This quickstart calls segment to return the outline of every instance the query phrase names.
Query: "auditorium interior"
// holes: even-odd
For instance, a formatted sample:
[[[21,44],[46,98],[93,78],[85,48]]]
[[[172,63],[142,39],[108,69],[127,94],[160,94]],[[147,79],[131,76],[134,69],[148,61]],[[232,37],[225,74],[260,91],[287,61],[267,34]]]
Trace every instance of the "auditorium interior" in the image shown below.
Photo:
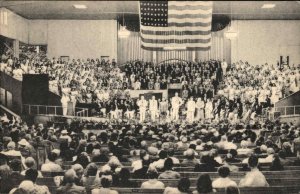
[[[19,1],[0,0],[0,194],[205,194],[300,194],[300,1],[49,1]]]

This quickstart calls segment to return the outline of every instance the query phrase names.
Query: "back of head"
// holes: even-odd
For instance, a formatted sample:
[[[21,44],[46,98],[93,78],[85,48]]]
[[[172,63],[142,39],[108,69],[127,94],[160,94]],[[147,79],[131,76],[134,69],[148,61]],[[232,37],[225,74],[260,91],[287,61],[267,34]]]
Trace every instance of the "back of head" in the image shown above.
[[[50,152],[48,155],[48,160],[52,162],[54,162],[57,158],[57,154],[53,152]]]
[[[147,177],[150,179],[154,179],[158,178],[158,173],[155,167],[150,165],[148,170],[147,173]]]
[[[258,163],[258,157],[255,155],[251,155],[248,160],[248,163],[249,167],[253,168],[257,167]]]
[[[212,192],[213,188],[212,187],[212,182],[209,175],[207,174],[203,174],[198,178],[197,183],[197,189],[198,193],[207,193]]]
[[[96,176],[98,168],[98,167],[95,163],[91,163],[87,165],[86,170],[86,175],[89,176]]]
[[[25,160],[25,164],[27,168],[31,168],[35,166],[35,162],[34,158],[30,157],[27,157]]]
[[[103,188],[109,188],[111,184],[110,180],[107,178],[103,177],[102,179],[101,177],[101,184]]]
[[[227,194],[240,194],[240,191],[238,187],[234,186],[229,186],[225,189],[226,193]]]
[[[66,171],[64,177],[65,184],[66,183],[74,183],[76,178],[76,172],[72,169],[70,169]]]
[[[221,166],[220,168],[219,166],[218,173],[220,176],[220,177],[224,178],[228,177],[230,173],[230,169],[226,166]]]
[[[34,190],[34,186],[33,182],[32,182],[28,180],[23,180],[25,181],[22,181],[20,185],[19,185],[16,193],[29,194],[33,192]]]
[[[34,169],[28,169],[27,171],[26,169],[25,176],[25,180],[29,180],[33,182],[35,182],[38,176],[38,171]]]
[[[159,154],[159,158],[162,159],[163,159],[167,158],[168,154],[167,151],[163,150],[161,150]]]
[[[14,171],[19,171],[20,173],[21,169],[21,161],[18,159],[14,159],[10,161],[10,165],[9,165],[13,172]]]
[[[167,170],[171,170],[173,167],[173,160],[171,158],[167,158],[164,163],[164,169]]]
[[[188,150],[184,153],[186,157],[186,158],[192,160],[190,159],[194,159],[194,154],[195,156],[194,150],[189,148],[190,149],[186,149]]]
[[[189,192],[191,182],[190,184],[190,182],[189,178],[181,178],[178,183],[178,190],[181,192],[185,193]]]
[[[123,168],[120,170],[120,174],[119,172],[120,176],[119,174],[121,180],[128,180],[130,177],[130,172],[127,168]]]

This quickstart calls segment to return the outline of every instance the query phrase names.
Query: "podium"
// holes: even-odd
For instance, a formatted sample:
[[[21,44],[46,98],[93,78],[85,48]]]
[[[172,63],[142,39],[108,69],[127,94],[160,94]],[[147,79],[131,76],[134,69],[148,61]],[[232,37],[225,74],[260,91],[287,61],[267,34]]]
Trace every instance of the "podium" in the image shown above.
[[[73,106],[73,102],[69,101],[67,105],[67,115],[70,116],[74,116],[75,115],[75,111]]]

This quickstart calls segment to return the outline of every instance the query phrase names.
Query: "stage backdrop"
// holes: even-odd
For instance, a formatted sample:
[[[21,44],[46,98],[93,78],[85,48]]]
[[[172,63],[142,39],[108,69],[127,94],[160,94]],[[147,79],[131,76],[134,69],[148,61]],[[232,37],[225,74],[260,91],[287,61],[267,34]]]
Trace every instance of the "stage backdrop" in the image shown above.
[[[224,37],[224,33],[227,29],[226,27],[224,30],[216,32],[212,32],[212,45],[210,51],[151,51],[145,50],[141,48],[141,40],[139,32],[131,32],[129,37],[125,38],[118,38],[118,62],[123,63],[127,61],[143,59],[145,61],[154,61],[158,63],[165,60],[172,59],[194,60],[196,59],[200,60],[215,59],[220,59],[220,60],[224,59],[230,62],[231,53],[230,52],[230,41]]]

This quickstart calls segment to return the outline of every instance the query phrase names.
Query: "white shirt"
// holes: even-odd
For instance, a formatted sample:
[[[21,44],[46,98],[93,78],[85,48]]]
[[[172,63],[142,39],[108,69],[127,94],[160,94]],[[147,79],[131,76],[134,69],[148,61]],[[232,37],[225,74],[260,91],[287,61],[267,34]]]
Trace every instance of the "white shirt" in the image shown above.
[[[158,104],[157,100],[151,100],[153,99],[149,100],[149,110],[152,111],[156,111],[158,108]]]
[[[148,106],[148,102],[145,100],[139,100],[137,103],[137,104],[140,108],[140,110],[146,110],[147,106]]]
[[[155,179],[153,180],[149,180],[145,182],[142,183],[141,188],[148,189],[164,189],[165,187],[164,183]]]
[[[182,99],[179,97],[173,97],[171,101],[172,107],[173,108],[179,108],[182,103]]]
[[[245,178],[241,179],[240,183],[239,184],[240,187],[268,187],[269,185],[265,177],[256,167],[249,172],[246,173]]]
[[[212,182],[212,187],[215,188],[225,188],[229,186],[237,186],[237,183],[233,181],[228,177],[224,178],[221,177],[216,179]]]
[[[53,162],[49,162],[47,163],[42,165],[41,167],[41,171],[53,172],[62,171],[62,168],[57,164]]]
[[[196,107],[196,105],[195,101],[191,100],[190,99],[187,103],[187,111],[190,112],[194,112]]]

